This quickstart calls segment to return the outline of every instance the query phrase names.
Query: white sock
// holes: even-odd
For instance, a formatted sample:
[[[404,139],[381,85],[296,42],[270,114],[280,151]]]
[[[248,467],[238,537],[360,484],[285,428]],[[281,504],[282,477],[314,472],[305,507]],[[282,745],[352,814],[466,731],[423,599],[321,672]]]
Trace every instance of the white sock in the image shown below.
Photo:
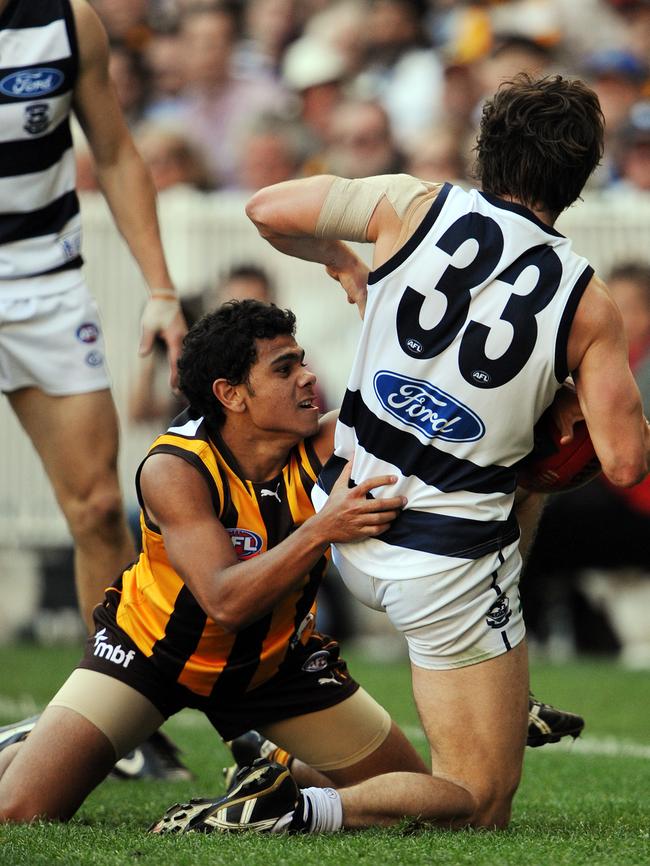
[[[341,799],[338,791],[332,788],[308,787],[300,790],[310,808],[309,823],[307,829],[309,833],[335,832],[342,829],[343,819],[343,813]]]

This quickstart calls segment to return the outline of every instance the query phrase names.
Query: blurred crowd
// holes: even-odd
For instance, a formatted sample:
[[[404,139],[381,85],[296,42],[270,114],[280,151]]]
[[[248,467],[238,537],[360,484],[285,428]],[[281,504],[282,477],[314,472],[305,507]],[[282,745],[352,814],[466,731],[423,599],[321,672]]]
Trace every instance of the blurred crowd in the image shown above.
[[[403,170],[430,180],[449,179],[471,182],[473,142],[483,99],[503,81],[523,69],[538,74],[558,72],[584,78],[598,91],[607,123],[606,158],[592,183],[603,188],[650,188],[650,0],[348,0],[92,0],[111,38],[111,71],[123,108],[160,191],[181,183],[199,190],[253,191],[272,182],[324,172],[356,177]],[[92,189],[95,183],[87,152],[78,147],[80,189]]]

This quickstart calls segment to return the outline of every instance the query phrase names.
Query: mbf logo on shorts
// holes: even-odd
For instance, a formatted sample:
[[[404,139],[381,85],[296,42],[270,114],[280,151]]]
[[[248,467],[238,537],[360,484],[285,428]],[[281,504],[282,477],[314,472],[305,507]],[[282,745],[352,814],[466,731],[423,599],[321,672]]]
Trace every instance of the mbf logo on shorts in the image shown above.
[[[448,394],[426,381],[412,378],[383,370],[375,375],[373,382],[375,392],[383,407],[396,418],[409,426],[415,427],[429,438],[437,438],[452,442],[475,441],[485,434],[485,425],[470,409]]]
[[[237,555],[240,560],[245,560],[259,553],[262,547],[263,542],[261,537],[256,533],[247,529],[235,528],[229,528],[228,531],[234,548]]]
[[[487,613],[486,620],[488,626],[495,629],[502,628],[507,624],[510,619],[512,614],[507,596],[500,594],[492,605]]]
[[[99,328],[94,322],[85,322],[76,329],[76,336],[81,342],[89,344],[96,342],[99,336]]]
[[[94,655],[100,658],[104,658],[109,661],[126,669],[135,656],[135,652],[132,649],[127,652],[119,644],[115,646],[108,642],[106,631],[107,629],[103,628],[94,635]]]
[[[33,69],[20,70],[10,74],[0,80],[0,90],[4,95],[24,99],[35,99],[54,92],[59,88],[64,79],[63,73],[55,68],[44,67]]]

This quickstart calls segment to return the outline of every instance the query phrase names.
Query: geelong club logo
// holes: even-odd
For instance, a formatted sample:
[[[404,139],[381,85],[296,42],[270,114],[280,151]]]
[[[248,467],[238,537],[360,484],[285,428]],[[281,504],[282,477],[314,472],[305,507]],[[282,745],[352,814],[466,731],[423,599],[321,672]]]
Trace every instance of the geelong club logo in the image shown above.
[[[383,370],[376,373],[373,382],[375,392],[383,407],[396,418],[409,426],[414,427],[430,438],[437,438],[452,442],[475,441],[485,434],[485,426],[479,417],[467,407],[448,394],[426,381],[412,378]]]

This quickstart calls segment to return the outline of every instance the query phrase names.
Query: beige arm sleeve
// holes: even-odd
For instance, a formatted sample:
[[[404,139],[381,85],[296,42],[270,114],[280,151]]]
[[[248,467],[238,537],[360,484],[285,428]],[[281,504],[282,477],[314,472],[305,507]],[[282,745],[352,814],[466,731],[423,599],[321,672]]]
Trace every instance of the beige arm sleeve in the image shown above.
[[[423,181],[406,174],[396,174],[357,179],[335,178],[325,199],[315,230],[315,238],[334,239],[362,242],[367,241],[367,228],[374,211],[383,196],[387,198],[400,219],[404,218],[407,211],[417,198],[429,194],[440,185]]]

